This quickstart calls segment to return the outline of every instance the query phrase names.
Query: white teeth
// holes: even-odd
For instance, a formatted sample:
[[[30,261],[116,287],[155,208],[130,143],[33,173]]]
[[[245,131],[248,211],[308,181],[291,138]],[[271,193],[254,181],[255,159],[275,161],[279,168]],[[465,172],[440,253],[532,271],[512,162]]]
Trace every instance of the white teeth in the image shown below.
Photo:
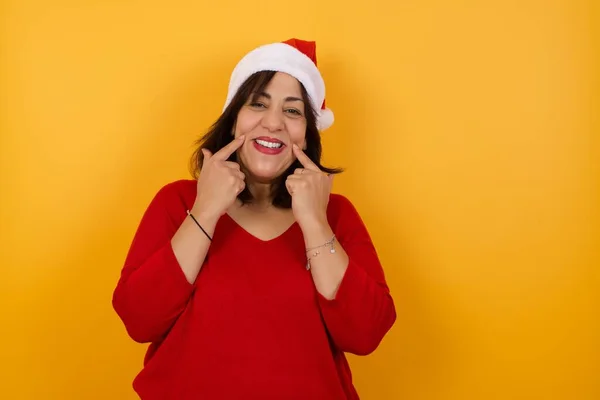
[[[280,143],[274,143],[262,140],[258,140],[257,138],[256,143],[257,143],[264,147],[271,148],[279,148],[283,145]]]

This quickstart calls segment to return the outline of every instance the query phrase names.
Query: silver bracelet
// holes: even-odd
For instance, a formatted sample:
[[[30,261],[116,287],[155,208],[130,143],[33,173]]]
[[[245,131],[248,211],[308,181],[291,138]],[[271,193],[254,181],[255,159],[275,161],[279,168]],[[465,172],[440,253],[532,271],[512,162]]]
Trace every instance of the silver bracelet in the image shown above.
[[[322,245],[311,248],[306,249],[307,256],[307,260],[306,269],[309,271],[311,267],[310,260],[320,254],[320,252],[318,249],[329,246],[329,252],[333,254],[334,253],[336,252],[334,245],[335,241],[335,234],[332,238],[323,244]],[[310,255],[307,253],[311,252],[311,254]]]

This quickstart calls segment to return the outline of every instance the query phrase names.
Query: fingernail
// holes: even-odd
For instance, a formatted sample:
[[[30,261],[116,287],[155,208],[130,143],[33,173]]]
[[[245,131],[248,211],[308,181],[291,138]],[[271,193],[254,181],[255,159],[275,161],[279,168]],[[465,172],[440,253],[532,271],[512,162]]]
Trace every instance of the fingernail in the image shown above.
[[[242,135],[238,137],[239,140],[243,140],[245,137],[245,135]]]
[[[293,148],[297,150],[299,148],[297,144],[293,144]]]

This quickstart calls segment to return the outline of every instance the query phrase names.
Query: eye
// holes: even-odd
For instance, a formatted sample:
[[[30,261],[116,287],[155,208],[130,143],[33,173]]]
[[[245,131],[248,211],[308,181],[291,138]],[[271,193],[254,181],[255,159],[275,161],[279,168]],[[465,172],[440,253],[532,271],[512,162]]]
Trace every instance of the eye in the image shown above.
[[[303,114],[297,109],[286,109],[286,112],[291,114],[293,115],[300,116]]]
[[[267,107],[263,104],[265,103],[257,102],[253,102],[249,104],[251,105],[250,106],[254,108],[264,108]]]

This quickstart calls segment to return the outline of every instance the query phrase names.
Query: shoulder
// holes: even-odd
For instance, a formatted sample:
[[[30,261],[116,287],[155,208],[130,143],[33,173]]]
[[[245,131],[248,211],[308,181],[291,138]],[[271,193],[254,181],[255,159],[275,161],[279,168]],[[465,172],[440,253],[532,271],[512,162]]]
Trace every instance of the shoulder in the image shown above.
[[[327,217],[331,227],[341,242],[358,238],[370,238],[367,227],[357,208],[349,198],[340,194],[331,194],[327,212]]]
[[[335,221],[341,218],[356,218],[361,219],[355,206],[349,198],[341,194],[333,193],[330,196],[328,207],[328,214],[331,219]]]
[[[180,179],[173,181],[169,182],[160,187],[157,194],[164,195],[172,195],[178,193],[183,193],[194,192],[195,194],[196,188],[196,184],[197,186],[196,180],[188,179]]]
[[[355,208],[354,207],[352,203],[349,198],[344,195],[336,193],[331,193],[330,195],[329,202],[329,206],[328,206],[332,211],[336,211],[349,207]]]
[[[190,204],[195,200],[197,184],[196,180],[188,179],[180,179],[169,182],[160,187],[155,194],[154,200],[159,202],[166,206],[176,203],[177,204]]]

